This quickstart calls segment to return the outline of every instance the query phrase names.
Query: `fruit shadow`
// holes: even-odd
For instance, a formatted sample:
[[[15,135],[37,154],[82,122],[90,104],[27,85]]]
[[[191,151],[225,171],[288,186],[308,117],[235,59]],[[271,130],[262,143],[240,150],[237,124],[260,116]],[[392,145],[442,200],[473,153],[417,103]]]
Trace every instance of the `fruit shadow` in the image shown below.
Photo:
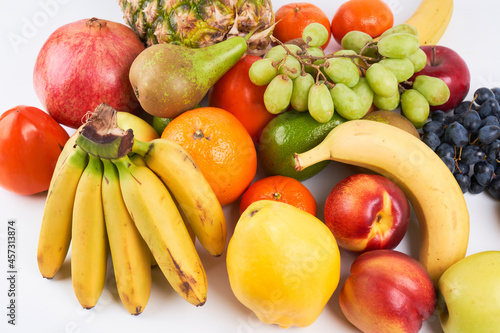
[[[204,266],[207,276],[208,284],[207,305],[210,301],[211,297],[218,298],[217,302],[221,302],[221,304],[229,304],[231,311],[237,311],[237,317],[242,317],[246,318],[250,316],[254,316],[252,312],[238,301],[231,290],[227,271],[226,258],[228,245],[240,216],[239,209],[239,200],[234,203],[223,207],[224,213],[226,218],[227,232],[227,236],[225,249],[220,257],[215,257],[211,255],[197,242],[196,246],[201,260]]]

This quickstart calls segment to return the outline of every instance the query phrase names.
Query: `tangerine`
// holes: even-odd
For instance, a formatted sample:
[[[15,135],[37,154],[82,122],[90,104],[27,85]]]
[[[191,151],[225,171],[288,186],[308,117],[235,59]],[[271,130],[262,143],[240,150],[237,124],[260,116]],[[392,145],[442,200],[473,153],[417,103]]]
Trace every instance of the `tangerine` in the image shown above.
[[[178,143],[191,155],[214,191],[221,205],[225,205],[235,202],[243,193],[255,177],[257,166],[257,155],[254,143],[246,129],[234,115],[224,109],[213,107],[201,107],[183,113],[172,120],[162,133],[161,137]]]
[[[359,31],[367,33],[372,37],[377,37],[393,26],[394,18],[391,8],[382,0],[349,0],[341,5],[337,10],[332,19],[331,24],[331,31],[334,38],[340,46],[343,37],[350,31]]]
[[[272,35],[284,43],[294,39],[302,38],[302,33],[305,27],[311,23],[319,23],[325,26],[329,33],[327,42],[322,46],[323,50],[328,45],[331,38],[330,27],[330,20],[322,9],[311,3],[300,2],[296,3],[291,3],[281,6],[275,13],[275,18],[276,24]]]
[[[259,200],[271,200],[278,201],[292,205],[313,215],[316,215],[317,204],[315,198],[305,185],[294,178],[278,175],[263,178],[256,181],[244,192],[240,202],[240,215],[252,203]]]

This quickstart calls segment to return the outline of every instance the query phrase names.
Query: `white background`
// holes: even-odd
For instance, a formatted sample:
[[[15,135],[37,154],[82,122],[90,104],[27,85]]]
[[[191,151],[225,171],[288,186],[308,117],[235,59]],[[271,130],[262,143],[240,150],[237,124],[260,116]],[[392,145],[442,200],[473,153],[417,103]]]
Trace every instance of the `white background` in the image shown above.
[[[283,332],[276,326],[263,324],[235,299],[230,289],[225,266],[225,257],[213,258],[200,248],[200,254],[206,269],[209,283],[208,299],[204,307],[196,308],[181,299],[170,287],[158,269],[154,270],[151,298],[144,312],[138,317],[129,315],[118,298],[112,274],[108,274],[105,290],[97,306],[91,310],[82,310],[73,293],[68,260],[53,280],[42,279],[36,261],[36,248],[46,193],[26,197],[7,192],[0,188],[0,332],[7,332],[135,332],[139,331],[192,332],[198,331],[220,333]],[[61,25],[85,18],[97,17],[123,23],[122,14],[116,0],[27,0],[10,2],[0,15],[0,113],[20,104],[42,107],[33,91],[32,72],[37,53],[49,35]],[[500,2],[492,0],[477,1],[457,0],[450,26],[439,43],[457,51],[467,61],[472,77],[469,99],[476,88],[500,86],[500,70],[497,59],[500,52],[498,15]],[[489,250],[500,250],[500,205],[486,194],[474,195],[465,194],[470,213],[471,230],[468,254]],[[308,328],[290,328],[290,332],[357,332],[343,316],[338,305],[338,292],[349,273],[349,267],[354,257],[342,251],[342,269],[339,287],[316,322]],[[7,324],[7,222],[10,218],[17,220],[17,315],[15,328]],[[324,171],[303,183],[313,192],[318,203],[318,217],[323,218],[324,201],[330,190],[339,180],[355,171],[348,166],[332,163]],[[395,23],[402,23],[415,11],[420,0],[387,0],[395,15]],[[413,256],[418,257],[418,224],[413,215],[407,235],[397,249]],[[322,8],[330,19],[343,0],[308,0]],[[230,234],[238,218],[237,204],[224,207]],[[441,332],[439,318],[435,315],[423,325],[422,332]],[[288,1],[273,0],[275,10]],[[339,48],[332,39],[329,50]],[[12,43],[13,38],[22,38],[22,43]]]

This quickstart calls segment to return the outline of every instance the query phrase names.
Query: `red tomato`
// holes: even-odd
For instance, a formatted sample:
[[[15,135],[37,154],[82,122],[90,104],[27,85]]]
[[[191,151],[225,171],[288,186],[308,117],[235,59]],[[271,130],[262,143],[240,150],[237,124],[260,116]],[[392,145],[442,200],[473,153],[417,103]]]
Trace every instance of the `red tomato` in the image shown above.
[[[250,81],[248,74],[250,66],[256,61],[263,58],[253,55],[245,55],[213,86],[209,95],[209,106],[218,107],[230,112],[240,121],[247,130],[255,143],[258,143],[259,136],[262,130],[269,121],[275,116],[268,112],[264,105],[263,98],[266,86],[257,86]]]
[[[50,182],[56,163],[61,151],[69,137],[68,133],[47,113],[37,108],[28,106],[18,106],[0,114],[0,185],[7,190],[22,195],[30,195],[48,190]]]

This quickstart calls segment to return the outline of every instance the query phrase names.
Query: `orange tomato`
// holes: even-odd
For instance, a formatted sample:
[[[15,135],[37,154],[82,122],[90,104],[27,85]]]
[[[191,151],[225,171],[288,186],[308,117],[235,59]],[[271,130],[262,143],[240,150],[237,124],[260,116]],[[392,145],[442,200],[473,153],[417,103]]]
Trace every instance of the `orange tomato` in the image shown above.
[[[366,33],[373,37],[378,37],[385,31],[393,26],[394,20],[392,11],[388,5],[382,0],[349,0],[341,5],[335,13],[331,22],[331,31],[334,38],[339,45],[343,37],[350,31],[361,31]]]
[[[240,121],[247,130],[255,143],[258,143],[258,139],[262,130],[270,120],[274,119],[274,115],[267,111],[263,100],[263,96],[267,86],[258,86],[252,83],[248,75],[249,69],[254,62],[263,58],[253,55],[245,55],[227,72],[217,82],[210,91],[209,96],[209,106],[221,108],[230,112]]]
[[[314,197],[307,187],[297,180],[296,179],[279,175],[275,175],[260,179],[255,182],[246,190],[241,199],[240,204],[240,214],[244,212],[247,207],[252,203],[259,200],[273,200],[278,201],[292,205],[313,215],[316,216],[317,205]]]
[[[235,116],[224,109],[212,107],[201,107],[183,113],[172,120],[162,133],[161,137],[176,142],[186,149],[195,161],[214,191],[221,205],[225,205],[235,202],[243,193],[255,177],[257,166],[257,155],[254,143],[245,128]]]
[[[302,33],[305,27],[311,23],[319,23],[325,26],[329,32],[328,41],[321,47],[326,48],[328,45],[331,37],[330,30],[330,21],[324,11],[315,5],[310,3],[300,2],[298,3],[292,3],[284,5],[275,12],[275,20],[277,23],[274,29],[273,36],[280,40],[281,42],[285,43],[290,40],[302,37]]]

